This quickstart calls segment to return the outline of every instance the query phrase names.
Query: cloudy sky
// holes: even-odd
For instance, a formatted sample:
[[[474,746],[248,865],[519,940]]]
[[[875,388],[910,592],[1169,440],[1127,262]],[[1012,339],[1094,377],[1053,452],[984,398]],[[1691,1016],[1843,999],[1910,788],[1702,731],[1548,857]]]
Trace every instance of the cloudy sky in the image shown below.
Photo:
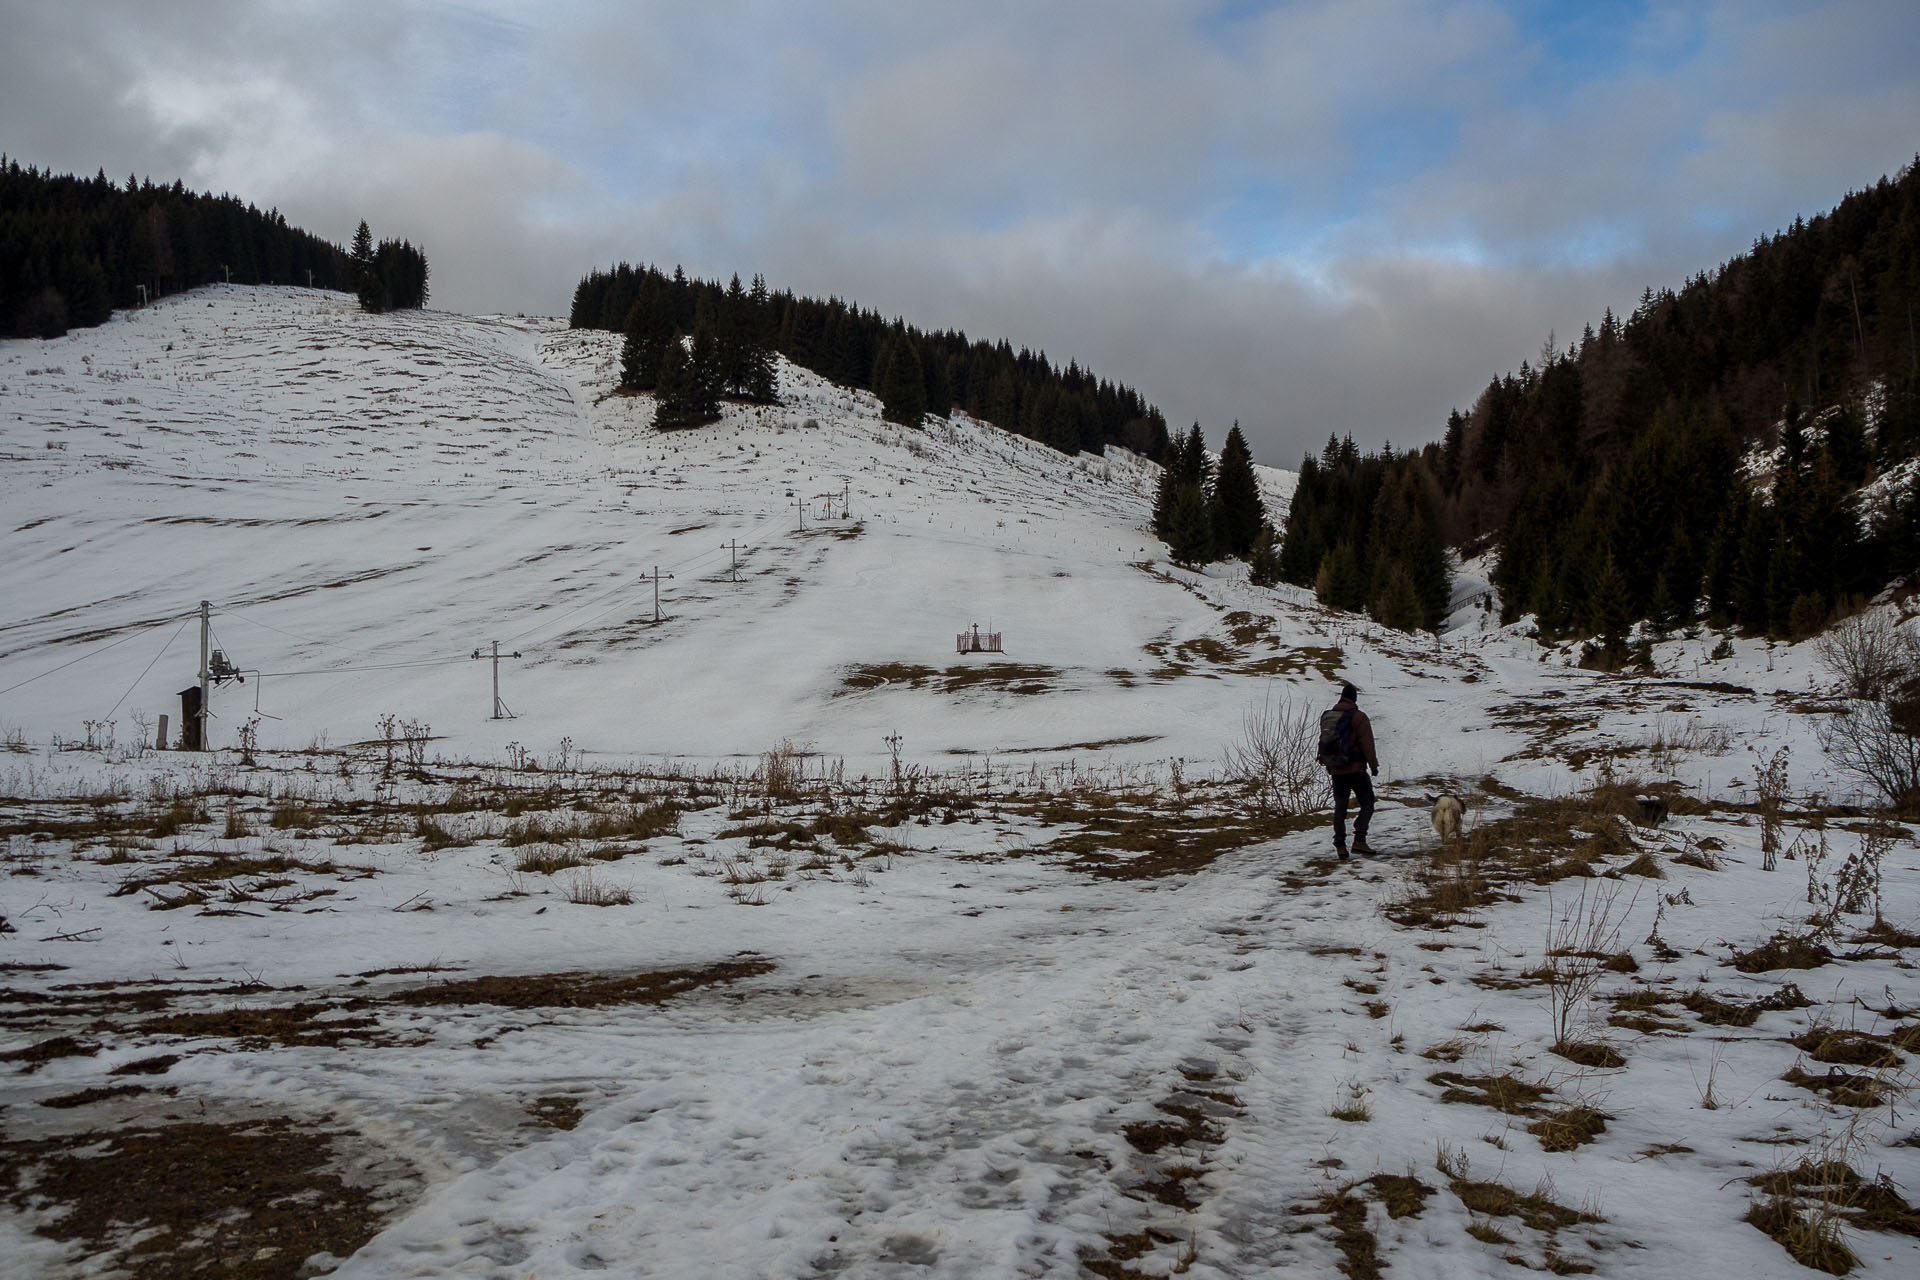
[[[1629,311],[1644,285],[1676,284],[1913,160],[1920,143],[1920,6],[1909,0],[1731,0],[1723,4],[1533,0],[1059,0],[750,0],[310,3],[0,0],[0,149],[26,164],[230,191],[342,243],[358,221],[426,246],[436,307],[562,313],[581,274],[622,258],[843,297],[922,325],[1011,340],[1137,386],[1178,425],[1198,419],[1214,445],[1238,418],[1262,461],[1289,466],[1335,431],[1371,446],[1429,441],[1485,382],[1613,308]]]

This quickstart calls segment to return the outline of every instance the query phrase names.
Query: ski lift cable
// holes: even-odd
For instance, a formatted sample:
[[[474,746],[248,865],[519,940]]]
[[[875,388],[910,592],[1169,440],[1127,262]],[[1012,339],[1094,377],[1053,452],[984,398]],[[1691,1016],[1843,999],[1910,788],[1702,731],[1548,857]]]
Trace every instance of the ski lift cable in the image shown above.
[[[606,595],[581,605],[571,612],[555,619],[545,621],[502,642],[510,644],[520,643],[537,632],[547,631],[540,639],[543,643],[630,603],[633,583],[622,582]],[[699,553],[661,567],[667,575],[692,568],[710,560],[716,561],[724,547]],[[780,520],[772,520],[747,532],[752,538]],[[583,617],[582,613],[589,608],[596,611]],[[649,574],[640,580],[651,582],[653,576]],[[558,624],[566,624],[556,630],[546,630]]]
[[[391,650],[368,650],[334,641],[322,640],[263,622],[230,603],[216,606],[219,612],[231,615],[251,625],[315,646],[338,649],[367,656],[382,656]]]
[[[357,672],[411,669],[453,665],[467,661],[467,657],[439,659],[426,659],[393,663],[319,668],[287,671],[259,671],[251,673],[261,680],[268,677],[279,678],[302,676],[351,674]]]
[[[519,644],[539,632],[543,641],[565,633],[565,629],[548,632],[549,628],[565,622],[570,627],[578,622],[593,621],[627,602],[627,594],[633,590],[633,582],[623,581],[598,598],[578,605],[571,611],[556,618],[540,620],[526,630],[502,639],[503,644]],[[717,560],[722,548],[689,555],[680,561],[663,566],[667,572],[683,571],[708,560]],[[746,531],[749,538],[757,537],[768,529],[784,522],[785,517],[783,512]],[[580,617],[589,610],[597,610],[588,617]]]
[[[170,649],[181,633],[192,620],[190,616],[182,620],[181,624],[169,637],[160,650],[101,719],[110,721],[114,714],[157,663]]]
[[[170,616],[136,628],[109,642],[91,649],[71,659],[0,690],[0,695],[6,694],[116,647],[153,627],[177,620],[182,616],[192,618],[193,614]]]

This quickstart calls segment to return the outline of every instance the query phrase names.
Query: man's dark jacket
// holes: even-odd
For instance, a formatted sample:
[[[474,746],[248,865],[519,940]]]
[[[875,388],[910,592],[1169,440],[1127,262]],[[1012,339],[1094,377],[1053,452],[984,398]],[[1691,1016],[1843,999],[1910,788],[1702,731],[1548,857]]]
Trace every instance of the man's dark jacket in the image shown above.
[[[1342,766],[1328,768],[1329,775],[1345,775],[1359,773],[1371,768],[1377,772],[1378,766],[1374,739],[1368,717],[1358,709],[1354,700],[1343,698],[1335,703],[1334,710],[1353,713],[1350,729],[1351,762]]]

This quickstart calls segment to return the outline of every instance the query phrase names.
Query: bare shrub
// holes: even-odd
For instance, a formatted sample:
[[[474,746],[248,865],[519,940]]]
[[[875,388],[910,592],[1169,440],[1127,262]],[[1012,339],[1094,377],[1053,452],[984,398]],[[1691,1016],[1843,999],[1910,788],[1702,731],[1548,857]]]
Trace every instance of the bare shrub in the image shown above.
[[[1585,1030],[1586,1012],[1590,995],[1618,951],[1619,936],[1636,899],[1631,896],[1624,909],[1616,910],[1622,887],[1618,882],[1583,884],[1576,901],[1555,915],[1551,888],[1548,895],[1549,916],[1545,962],[1540,971],[1548,991],[1555,1050],[1570,1057],[1584,1050],[1577,1037]]]
[[[1880,699],[1904,677],[1920,670],[1920,642],[1884,612],[1865,612],[1846,619],[1818,638],[1814,645],[1823,665],[1839,680],[1845,697],[1859,699]]]
[[[1259,814],[1301,815],[1322,806],[1330,783],[1317,760],[1318,716],[1311,705],[1286,695],[1276,704],[1269,692],[1257,709],[1248,709],[1243,715],[1241,737],[1224,751],[1227,776],[1242,786],[1253,799]]]
[[[1920,735],[1911,732],[1896,715],[1896,704],[1878,700],[1857,700],[1845,711],[1820,727],[1820,744],[1837,765],[1869,783],[1891,807],[1903,814],[1920,813]]]
[[[1761,825],[1761,846],[1765,869],[1772,870],[1781,847],[1782,811],[1787,794],[1788,774],[1788,749],[1782,746],[1756,774],[1756,805]]]
[[[1643,745],[1650,755],[1655,769],[1663,773],[1676,773],[1679,757],[1687,753],[1718,757],[1730,753],[1734,744],[1732,732],[1725,726],[1704,723],[1697,717],[1683,719],[1677,716],[1660,716]]]

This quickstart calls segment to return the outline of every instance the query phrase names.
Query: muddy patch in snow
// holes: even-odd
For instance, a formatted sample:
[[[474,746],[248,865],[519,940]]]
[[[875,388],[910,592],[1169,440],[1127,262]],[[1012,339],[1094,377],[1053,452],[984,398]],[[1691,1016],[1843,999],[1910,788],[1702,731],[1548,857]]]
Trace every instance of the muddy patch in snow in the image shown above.
[[[37,1234],[68,1244],[94,1268],[140,1277],[189,1275],[263,1280],[316,1274],[306,1263],[317,1255],[345,1258],[374,1236],[393,1209],[398,1171],[355,1151],[355,1134],[302,1126],[282,1117],[233,1121],[185,1121],[168,1118],[167,1123],[0,1142],[0,1194],[32,1223]]]

